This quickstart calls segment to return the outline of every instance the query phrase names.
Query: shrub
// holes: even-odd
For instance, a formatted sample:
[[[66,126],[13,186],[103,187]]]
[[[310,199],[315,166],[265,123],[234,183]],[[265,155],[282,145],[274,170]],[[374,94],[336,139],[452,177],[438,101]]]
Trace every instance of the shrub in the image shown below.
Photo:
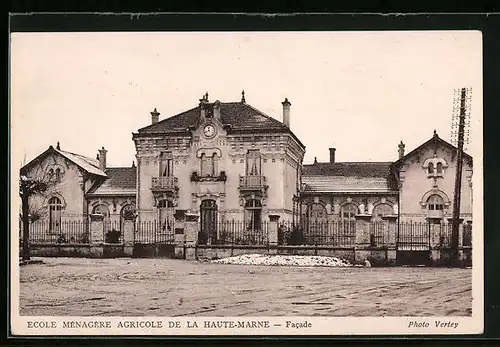
[[[120,243],[121,231],[113,229],[111,230],[109,230],[106,234],[106,243]]]

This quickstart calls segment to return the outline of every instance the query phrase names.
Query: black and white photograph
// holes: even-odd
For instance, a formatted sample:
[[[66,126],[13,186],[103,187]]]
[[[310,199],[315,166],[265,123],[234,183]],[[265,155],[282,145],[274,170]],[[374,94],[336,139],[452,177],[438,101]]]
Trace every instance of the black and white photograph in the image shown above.
[[[483,332],[483,296],[482,39],[480,31],[436,31],[198,32],[14,32],[10,39],[11,199],[11,322],[14,335],[287,335],[399,334],[469,334]]]

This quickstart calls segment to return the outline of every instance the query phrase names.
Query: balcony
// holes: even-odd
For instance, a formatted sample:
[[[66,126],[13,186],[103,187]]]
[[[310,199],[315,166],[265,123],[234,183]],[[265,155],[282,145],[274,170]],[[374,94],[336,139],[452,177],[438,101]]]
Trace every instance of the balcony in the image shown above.
[[[267,181],[265,176],[253,176],[249,175],[251,176],[240,176],[239,181],[239,189],[241,190],[245,190],[249,191],[266,189],[268,187],[267,185]]]
[[[165,176],[161,177],[152,177],[152,179],[151,190],[155,192],[176,192],[178,189],[178,181],[177,177],[169,176]]]

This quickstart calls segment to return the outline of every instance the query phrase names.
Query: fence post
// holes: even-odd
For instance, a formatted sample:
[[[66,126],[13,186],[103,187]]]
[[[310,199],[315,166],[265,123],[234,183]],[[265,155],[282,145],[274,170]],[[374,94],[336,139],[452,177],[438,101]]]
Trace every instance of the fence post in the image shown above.
[[[387,221],[387,231],[385,235],[387,240],[385,240],[387,248],[386,259],[388,265],[396,265],[397,249],[397,239],[398,227],[397,216],[387,216],[382,218]]]
[[[197,258],[196,252],[196,248],[198,240],[199,226],[198,219],[198,214],[189,212],[186,212],[185,215],[184,229],[185,243],[186,244],[185,255],[186,260],[196,260]]]
[[[280,216],[278,215],[269,215],[268,235],[269,249],[268,251],[270,255],[276,255],[277,253],[278,239],[278,224]]]
[[[122,234],[123,232],[124,250],[124,255],[131,257],[133,256],[133,252],[135,241],[135,218],[136,218],[134,214],[125,214],[123,217],[123,227]]]
[[[356,217],[356,225],[355,249],[355,253],[354,257],[355,261],[362,261],[366,260],[370,257],[371,253],[370,248],[370,225],[371,215],[363,214],[357,214]]]
[[[431,260],[433,264],[440,263],[441,259],[441,252],[442,244],[441,239],[443,232],[441,231],[447,232],[442,228],[446,228],[444,224],[430,223],[429,226],[430,249],[430,253]]]
[[[458,257],[459,261],[463,263],[465,259],[465,256],[463,248],[463,244],[464,226],[464,222],[462,221],[463,222],[459,224],[458,237]]]
[[[174,215],[175,221],[175,228],[174,241],[175,245],[174,250],[174,257],[178,259],[185,259],[185,247],[184,249],[185,237],[184,230],[185,216],[186,210],[176,210]]]
[[[91,214],[90,217],[90,257],[99,258],[103,256],[104,230],[104,215],[100,214]]]

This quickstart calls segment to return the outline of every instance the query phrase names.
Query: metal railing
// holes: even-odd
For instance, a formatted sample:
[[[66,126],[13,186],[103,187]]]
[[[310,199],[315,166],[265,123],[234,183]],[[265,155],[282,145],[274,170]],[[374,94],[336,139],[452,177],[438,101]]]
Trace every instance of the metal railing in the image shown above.
[[[68,221],[52,222],[46,221],[38,221],[30,223],[29,228],[29,240],[31,244],[55,244],[59,245],[70,244],[87,244],[90,242],[89,233],[89,223],[83,220],[75,221]],[[20,238],[22,241],[22,227],[20,233]]]
[[[144,244],[173,244],[175,240],[175,222],[172,218],[172,220],[166,220],[161,222],[157,221],[142,221],[136,223],[136,229],[134,237],[135,243]]]
[[[265,176],[257,175],[250,175],[246,176],[240,176],[239,179],[239,187],[243,189],[259,189],[267,186],[267,180]]]
[[[288,222],[280,223],[278,230],[278,245],[315,245],[338,246],[345,246],[349,247],[354,246],[356,237],[356,221],[338,221],[316,222],[306,222],[298,223]]]
[[[161,189],[175,189],[178,185],[178,179],[177,177],[169,176],[162,176],[160,177],[152,177],[152,181],[151,188],[156,190]]]
[[[209,239],[207,239],[207,243],[213,244],[230,245],[268,245],[269,241],[268,236],[268,222],[255,223],[249,222],[230,220],[232,221],[224,221],[219,223],[217,232],[211,234]],[[202,231],[202,237],[204,232]]]

